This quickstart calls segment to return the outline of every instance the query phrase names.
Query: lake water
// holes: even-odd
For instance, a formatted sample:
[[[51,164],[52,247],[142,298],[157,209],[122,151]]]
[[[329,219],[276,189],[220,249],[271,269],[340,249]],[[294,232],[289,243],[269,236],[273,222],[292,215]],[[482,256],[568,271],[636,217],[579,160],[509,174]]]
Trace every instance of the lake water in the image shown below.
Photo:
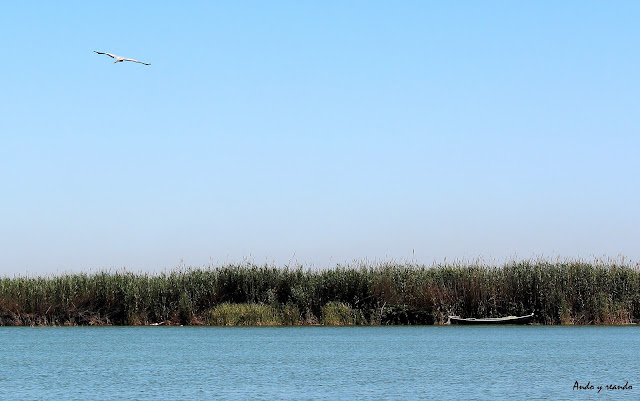
[[[178,327],[0,327],[0,399],[23,400],[100,400],[123,399],[152,400],[260,399],[323,400],[382,399],[482,399],[640,399],[640,327],[553,327],[549,326],[479,327],[433,326],[395,327],[280,327],[258,328]],[[628,382],[629,390],[606,390],[606,384],[624,386]],[[573,390],[576,380],[581,385],[592,384],[594,389]]]

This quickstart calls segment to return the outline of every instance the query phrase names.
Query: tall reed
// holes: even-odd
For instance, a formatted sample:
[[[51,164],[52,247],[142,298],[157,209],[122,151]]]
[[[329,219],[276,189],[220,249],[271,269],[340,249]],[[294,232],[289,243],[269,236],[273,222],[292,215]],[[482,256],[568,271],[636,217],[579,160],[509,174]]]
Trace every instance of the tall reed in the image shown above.
[[[303,267],[281,268],[251,264],[225,266],[209,269],[178,269],[167,273],[153,274],[122,271],[70,274],[54,276],[0,278],[0,325],[137,325],[163,322],[167,324],[213,324],[217,321],[229,322],[234,312],[238,321],[249,322],[242,314],[259,313],[261,324],[440,324],[453,314],[468,317],[492,317],[536,313],[536,322],[543,324],[621,324],[637,322],[640,315],[640,270],[638,265],[616,261],[598,262],[537,260],[506,263],[501,266],[459,263],[429,266],[403,263],[384,263],[372,265],[361,263],[322,270],[310,270]],[[240,307],[244,304],[265,306],[261,307]]]

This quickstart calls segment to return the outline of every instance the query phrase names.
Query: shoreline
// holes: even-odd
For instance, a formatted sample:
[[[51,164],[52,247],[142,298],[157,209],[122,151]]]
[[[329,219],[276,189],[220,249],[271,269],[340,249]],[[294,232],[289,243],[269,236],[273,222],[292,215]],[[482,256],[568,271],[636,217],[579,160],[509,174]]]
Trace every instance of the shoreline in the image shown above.
[[[231,265],[208,269],[182,269],[160,274],[134,273],[125,271],[69,274],[57,276],[0,278],[0,326],[119,326],[166,325],[257,326],[444,325],[450,316],[489,318],[535,314],[533,323],[540,325],[636,325],[640,319],[640,270],[639,266],[614,263],[588,263],[580,261],[548,262],[539,260],[507,263],[501,266],[461,264],[431,266],[389,263],[368,266],[364,264],[323,270],[252,265]]]

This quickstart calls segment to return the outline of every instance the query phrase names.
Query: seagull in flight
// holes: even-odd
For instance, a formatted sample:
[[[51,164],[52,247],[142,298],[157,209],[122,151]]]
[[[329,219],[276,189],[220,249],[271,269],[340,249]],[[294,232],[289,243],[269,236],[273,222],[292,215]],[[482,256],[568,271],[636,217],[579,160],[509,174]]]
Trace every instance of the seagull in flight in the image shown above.
[[[151,65],[150,63],[146,63],[133,59],[123,57],[119,56],[109,53],[94,51],[95,53],[100,54],[104,54],[110,57],[115,59],[115,63],[126,61],[129,61],[139,63],[146,65]]]

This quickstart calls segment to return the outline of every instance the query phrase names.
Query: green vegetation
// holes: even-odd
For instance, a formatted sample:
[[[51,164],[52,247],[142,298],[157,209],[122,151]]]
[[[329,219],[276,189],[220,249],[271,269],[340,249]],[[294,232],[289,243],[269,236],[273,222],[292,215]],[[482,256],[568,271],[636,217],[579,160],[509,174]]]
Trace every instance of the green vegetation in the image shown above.
[[[507,315],[523,315],[535,311],[537,324],[624,324],[636,322],[640,316],[640,267],[622,262],[605,262],[589,263],[578,261],[552,262],[540,260],[508,263],[502,266],[490,266],[478,264],[459,264],[430,266],[388,263],[369,266],[363,264],[324,270],[248,265],[232,265],[210,269],[182,269],[160,274],[136,274],[125,271],[71,274],[46,277],[0,278],[0,325],[141,325],[145,324],[280,325],[323,324],[327,325],[392,324],[443,324],[451,313],[465,317],[497,317]]]
[[[210,311],[206,320],[206,324],[222,326],[255,326],[292,325],[300,324],[300,315],[296,305],[291,305],[279,306],[267,304],[234,304],[224,303],[217,306]]]

